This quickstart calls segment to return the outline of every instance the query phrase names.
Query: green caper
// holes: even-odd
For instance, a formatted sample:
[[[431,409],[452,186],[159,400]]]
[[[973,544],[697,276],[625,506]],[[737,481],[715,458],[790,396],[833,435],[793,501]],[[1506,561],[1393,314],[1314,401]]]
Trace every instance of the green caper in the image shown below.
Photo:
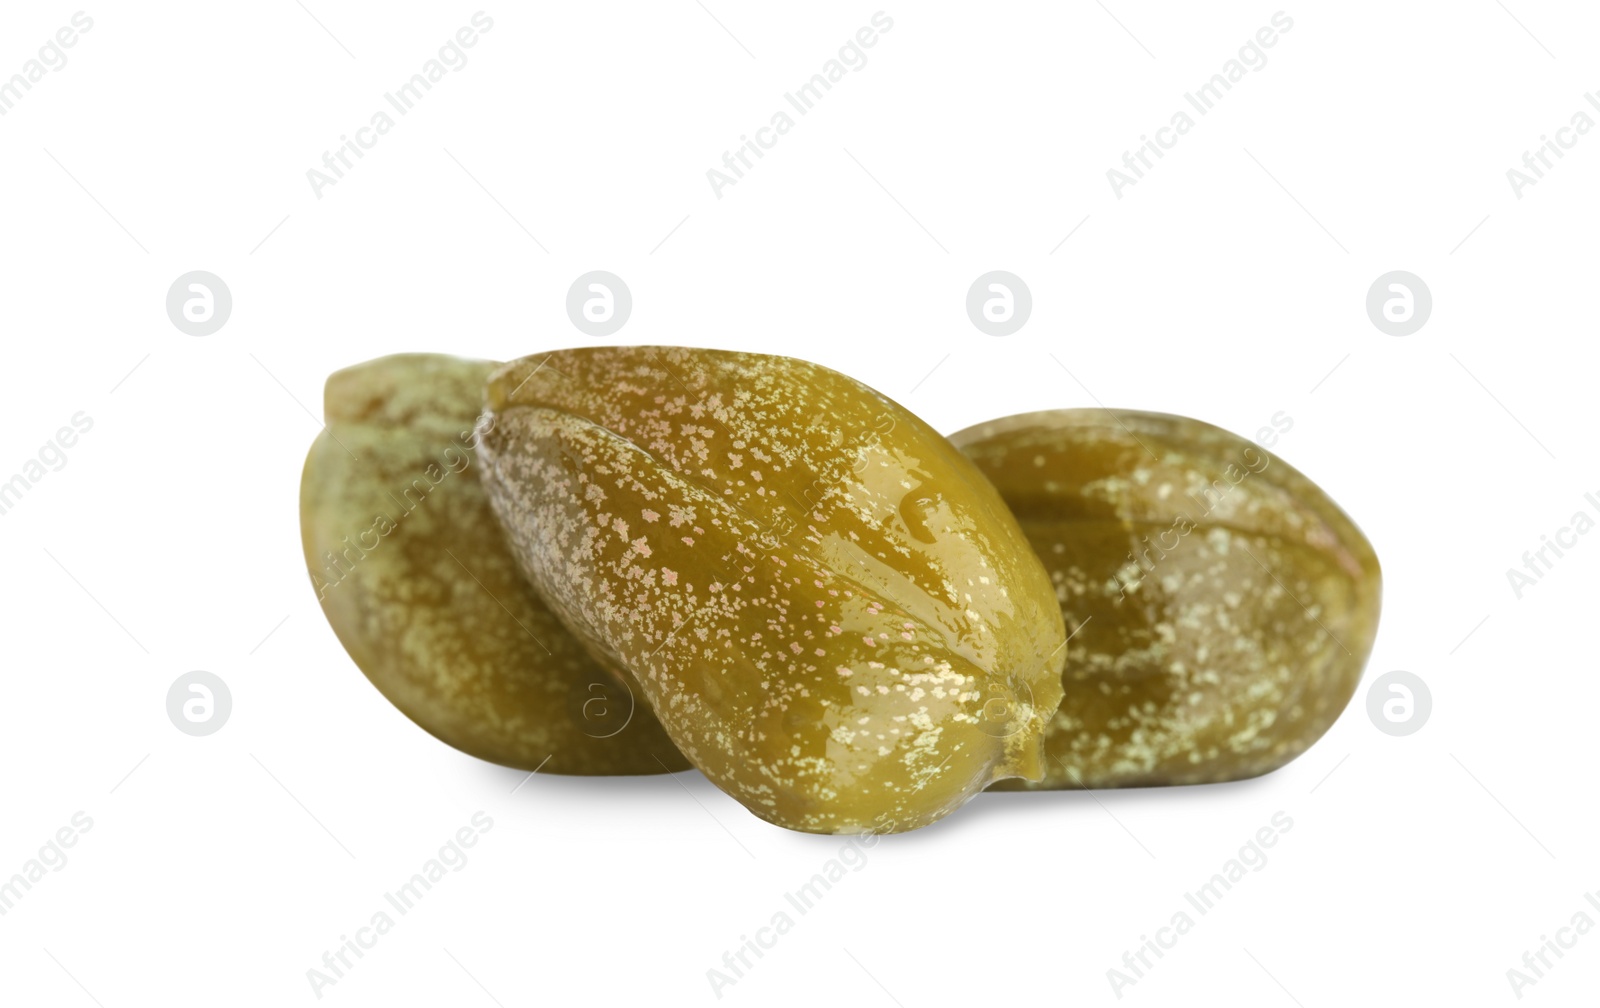
[[[1046,733],[1047,775],[1039,782],[1007,781],[1001,789],[1101,788],[1228,781],[1262,775],[1293,760],[1326,732],[1353,695],[1377,633],[1382,577],[1373,547],[1347,515],[1312,481],[1259,446],[1208,423],[1176,416],[1124,410],[1078,409],[1018,415],[960,431],[951,439],[999,489],[1049,572],[1072,642],[1063,676],[1064,698]]]
[[[488,381],[490,420],[481,451],[490,499],[525,573],[577,635],[632,675],[676,745],[711,780],[759,816],[787,828],[822,833],[905,830],[935,821],[997,779],[1040,776],[1040,735],[1060,696],[1064,629],[1044,571],[995,490],[947,441],[901,406],[837,372],[791,358],[667,347],[570,349],[502,366]]]
[[[327,425],[308,453],[301,484],[300,509],[304,556],[325,615],[357,666],[400,711],[438,738],[465,752],[506,766],[568,774],[646,774],[687,768],[646,705],[572,637],[518,572],[477,476],[477,430],[484,380],[496,364],[437,355],[407,354],[381,358],[332,374],[325,392]]]

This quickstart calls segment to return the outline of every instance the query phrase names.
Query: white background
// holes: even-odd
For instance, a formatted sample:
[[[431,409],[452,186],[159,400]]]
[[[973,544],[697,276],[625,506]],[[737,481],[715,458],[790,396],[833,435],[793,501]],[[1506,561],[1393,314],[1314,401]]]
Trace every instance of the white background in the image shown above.
[[[318,612],[297,543],[296,484],[330,370],[399,350],[505,358],[588,342],[564,315],[566,287],[591,268],[618,273],[633,290],[634,316],[612,342],[706,345],[802,356],[860,377],[948,431],[1014,411],[1102,404],[1190,414],[1250,435],[1280,409],[1295,420],[1278,453],[1321,483],[1370,534],[1385,568],[1385,617],[1367,677],[1406,668],[1431,685],[1434,716],[1415,736],[1380,734],[1359,697],[1319,745],[1281,772],[1244,784],[1140,792],[985,795],[936,827],[885,839],[720,999],[728,1004],[1116,1003],[1107,975],[1279,810],[1294,821],[1269,858],[1121,997],[1129,1004],[1514,1003],[1506,973],[1600,890],[1592,788],[1597,704],[1593,611],[1600,535],[1589,535],[1519,600],[1505,577],[1595,493],[1593,240],[1600,130],[1516,198],[1505,172],[1587,104],[1600,14],[1540,0],[1285,7],[1295,26],[1144,179],[1116,196],[1105,176],[1279,9],[1247,2],[1141,8],[1128,1],[885,7],[895,24],[854,71],[719,200],[704,174],[869,21],[874,5],[683,2],[486,7],[495,27],[344,179],[315,197],[305,174],[472,18],[472,3],[109,4],[54,71],[2,116],[0,480],[10,478],[79,410],[95,425],[0,523],[4,603],[0,877],[10,876],[81,809],[94,826],[0,922],[0,1001],[19,1004],[309,1005],[311,969],[480,809],[494,820],[463,869],[440,884],[321,999],[346,1005],[717,1004],[706,972],[777,912],[845,841],[785,832],[755,819],[696,774],[637,779],[524,778],[447,749],[393,711],[349,662]],[[972,279],[993,268],[1017,272],[1033,290],[1034,315],[1015,336],[983,336],[962,308]],[[211,337],[181,334],[163,310],[172,280],[195,268],[221,275],[235,298],[231,320]],[[1396,268],[1418,273],[1433,291],[1433,317],[1411,337],[1381,334],[1363,307],[1374,278]],[[233,718],[210,738],[179,734],[163,706],[172,680],[200,668],[232,687]],[[18,71],[78,8],[45,1],[0,11],[0,78]],[[1523,996],[1528,1003],[1573,1004],[1600,981],[1600,936],[1589,934]]]

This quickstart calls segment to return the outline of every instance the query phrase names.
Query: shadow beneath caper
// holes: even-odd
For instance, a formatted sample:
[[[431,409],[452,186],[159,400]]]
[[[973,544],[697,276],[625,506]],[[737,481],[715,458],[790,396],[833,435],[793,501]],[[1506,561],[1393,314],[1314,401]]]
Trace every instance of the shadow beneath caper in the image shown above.
[[[842,842],[881,850],[905,849],[922,842],[947,843],[961,831],[1015,819],[1018,835],[1038,839],[1044,830],[1066,832],[1080,815],[1099,817],[1158,804],[1163,815],[1181,816],[1191,809],[1199,813],[1229,794],[1284,789],[1289,779],[1281,770],[1245,780],[1216,783],[1093,790],[1071,789],[1052,791],[985,791],[955,812],[926,827],[903,833],[885,833],[866,838],[840,834],[811,834],[785,829],[760,820],[734,802],[697,770],[635,776],[536,773],[537,785],[526,771],[480,762],[480,771],[512,796],[570,796],[574,802],[592,801],[609,805],[619,799],[656,800],[695,800],[741,837],[763,836],[762,845],[795,852],[833,854]],[[1043,818],[1049,811],[1070,809],[1077,815]],[[748,816],[761,824],[742,822]]]
[[[572,795],[576,801],[588,798],[603,801],[632,796],[645,797],[657,792],[683,795],[675,780],[689,786],[698,797],[702,785],[709,791],[716,791],[699,771],[691,769],[677,772],[640,775],[573,775],[540,771],[531,779],[527,771],[481,762],[482,773],[495,782],[504,784],[505,791],[518,797],[535,791],[546,794]]]
[[[1242,790],[1251,790],[1270,785],[1273,773],[1235,781],[1180,785],[1156,785],[1098,789],[1071,788],[1056,790],[1026,791],[986,791],[984,797],[991,796],[1002,799],[1031,800],[1071,799],[1093,804],[1098,800],[1104,802],[1109,798],[1121,803],[1136,804],[1142,799],[1153,799],[1169,805],[1176,801],[1204,801],[1219,794]]]
[[[877,840],[879,852],[931,840],[944,843],[964,828],[976,829],[985,822],[991,830],[996,821],[1016,823],[1017,836],[1037,841],[1048,829],[1065,838],[1071,836],[1065,832],[1082,816],[1117,816],[1121,811],[1159,805],[1163,815],[1181,816],[1191,810],[1200,814],[1228,794],[1267,791],[1283,787],[1287,780],[1280,775],[1270,774],[1232,782],[1094,790],[1074,789],[1050,791],[984,791],[961,809],[926,827],[906,833],[885,834]],[[1043,818],[1051,811],[1072,810],[1073,814]],[[818,837],[823,840],[840,838]]]

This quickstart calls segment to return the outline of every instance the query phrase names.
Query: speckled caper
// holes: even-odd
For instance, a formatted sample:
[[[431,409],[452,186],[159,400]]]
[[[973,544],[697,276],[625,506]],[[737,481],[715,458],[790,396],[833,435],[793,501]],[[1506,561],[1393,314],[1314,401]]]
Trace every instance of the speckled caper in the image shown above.
[[[1047,774],[1041,782],[1005,782],[1003,789],[1101,788],[1215,782],[1253,777],[1282,767],[1319,739],[1348,704],[1372,646],[1379,619],[1381,576],[1375,552],[1357,527],[1316,484],[1261,447],[1208,423],[1170,415],[1121,410],[1081,409],[1019,415],[964,430],[951,438],[999,488],[1049,571],[1071,636],[1062,701],[1046,736]]]
[[[328,621],[358,667],[399,710],[445,743],[486,760],[524,769],[570,774],[648,774],[688,767],[643,702],[634,703],[619,679],[589,656],[526,583],[509,551],[477,477],[475,420],[479,414],[484,380],[496,364],[437,355],[408,354],[386,357],[339,371],[327,380],[325,395],[326,430],[314,441],[303,470],[300,501],[302,542],[313,585]]]
[[[793,358],[683,348],[624,347],[561,351],[508,363],[488,380],[489,427],[482,441],[483,480],[524,571],[573,630],[632,674],[679,749],[716,784],[770,823],[810,832],[900,831],[934,822],[998,778],[1040,776],[1040,735],[1060,696],[1064,632],[1047,576],[993,487],[946,440],[902,407],[851,378]]]

